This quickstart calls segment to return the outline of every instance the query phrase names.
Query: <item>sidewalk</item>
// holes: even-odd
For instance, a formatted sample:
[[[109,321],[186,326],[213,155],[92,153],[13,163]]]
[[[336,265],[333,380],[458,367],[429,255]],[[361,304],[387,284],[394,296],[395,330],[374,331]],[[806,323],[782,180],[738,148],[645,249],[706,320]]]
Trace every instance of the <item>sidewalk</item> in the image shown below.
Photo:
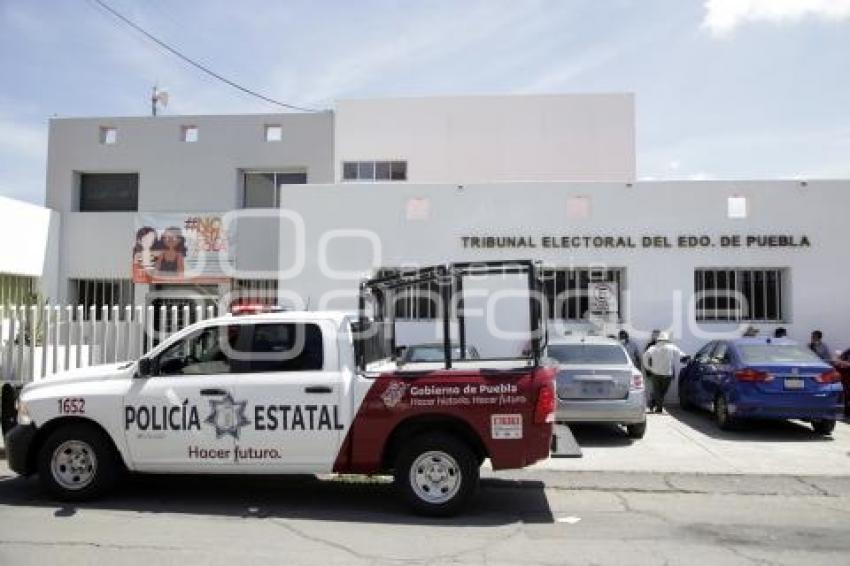
[[[840,421],[831,437],[818,436],[806,423],[794,421],[754,421],[743,424],[739,430],[724,433],[718,429],[708,413],[683,411],[674,405],[671,414],[647,414],[648,426],[645,438],[633,441],[617,428],[601,425],[572,425],[571,429],[582,449],[583,458],[551,458],[528,469],[532,475],[536,470],[557,471],[649,472],[660,473],[783,475],[806,476],[850,476],[850,424]]]

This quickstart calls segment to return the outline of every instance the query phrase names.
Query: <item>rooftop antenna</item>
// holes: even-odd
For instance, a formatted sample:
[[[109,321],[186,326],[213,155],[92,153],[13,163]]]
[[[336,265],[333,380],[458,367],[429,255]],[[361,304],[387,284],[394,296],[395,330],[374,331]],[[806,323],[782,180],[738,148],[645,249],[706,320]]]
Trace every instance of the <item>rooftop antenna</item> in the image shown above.
[[[163,108],[167,108],[169,97],[168,92],[164,90],[160,90],[158,86],[154,85],[152,89],[151,100],[151,108],[152,116],[157,116],[157,109],[159,104]]]

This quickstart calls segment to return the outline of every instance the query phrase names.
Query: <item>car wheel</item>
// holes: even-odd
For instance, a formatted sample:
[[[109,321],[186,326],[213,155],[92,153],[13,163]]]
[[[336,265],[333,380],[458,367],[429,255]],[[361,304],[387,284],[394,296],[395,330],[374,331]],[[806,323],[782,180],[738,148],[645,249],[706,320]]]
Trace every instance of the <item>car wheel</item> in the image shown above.
[[[691,411],[694,407],[687,397],[686,390],[685,392],[684,384],[680,381],[678,385],[678,395],[679,405],[682,410],[687,411]]]
[[[475,454],[466,444],[451,436],[442,434],[429,434],[415,437],[401,450],[395,462],[394,483],[413,510],[418,513],[429,516],[450,516],[458,513],[470,497],[477,489],[479,477],[479,469]]]
[[[68,501],[84,501],[99,497],[113,487],[119,475],[120,465],[112,443],[101,431],[92,426],[83,424],[75,424],[57,429],[45,441],[38,454],[38,473],[40,483],[51,496],[59,500]]]
[[[735,423],[733,417],[729,414],[728,402],[724,394],[720,394],[715,398],[714,405],[714,418],[717,425],[721,430],[733,430]]]
[[[630,424],[626,426],[627,436],[632,439],[642,439],[645,435],[647,424],[645,420],[644,422],[640,423]]]
[[[822,435],[829,435],[833,432],[836,425],[836,420],[822,419],[824,420],[818,420],[812,421],[812,427],[815,432]]]

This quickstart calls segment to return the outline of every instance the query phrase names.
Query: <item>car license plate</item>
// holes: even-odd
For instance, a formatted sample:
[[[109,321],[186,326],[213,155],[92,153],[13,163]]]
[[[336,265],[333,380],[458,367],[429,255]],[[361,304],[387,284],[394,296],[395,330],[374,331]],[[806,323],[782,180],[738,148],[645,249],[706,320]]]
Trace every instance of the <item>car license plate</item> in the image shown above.
[[[784,385],[785,389],[804,389],[804,380],[800,378],[786,378],[784,381]]]
[[[582,384],[582,392],[583,396],[603,396],[608,394],[608,384]]]

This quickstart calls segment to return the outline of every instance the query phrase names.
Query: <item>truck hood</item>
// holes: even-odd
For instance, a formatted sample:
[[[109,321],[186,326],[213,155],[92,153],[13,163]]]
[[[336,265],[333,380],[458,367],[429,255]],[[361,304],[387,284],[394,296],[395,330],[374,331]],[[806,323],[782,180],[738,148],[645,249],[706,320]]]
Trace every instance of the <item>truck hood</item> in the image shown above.
[[[98,365],[81,368],[58,373],[54,375],[48,376],[26,385],[23,391],[31,391],[55,385],[75,383],[81,383],[97,381],[102,381],[110,379],[131,377],[135,364],[134,360],[117,363]]]

